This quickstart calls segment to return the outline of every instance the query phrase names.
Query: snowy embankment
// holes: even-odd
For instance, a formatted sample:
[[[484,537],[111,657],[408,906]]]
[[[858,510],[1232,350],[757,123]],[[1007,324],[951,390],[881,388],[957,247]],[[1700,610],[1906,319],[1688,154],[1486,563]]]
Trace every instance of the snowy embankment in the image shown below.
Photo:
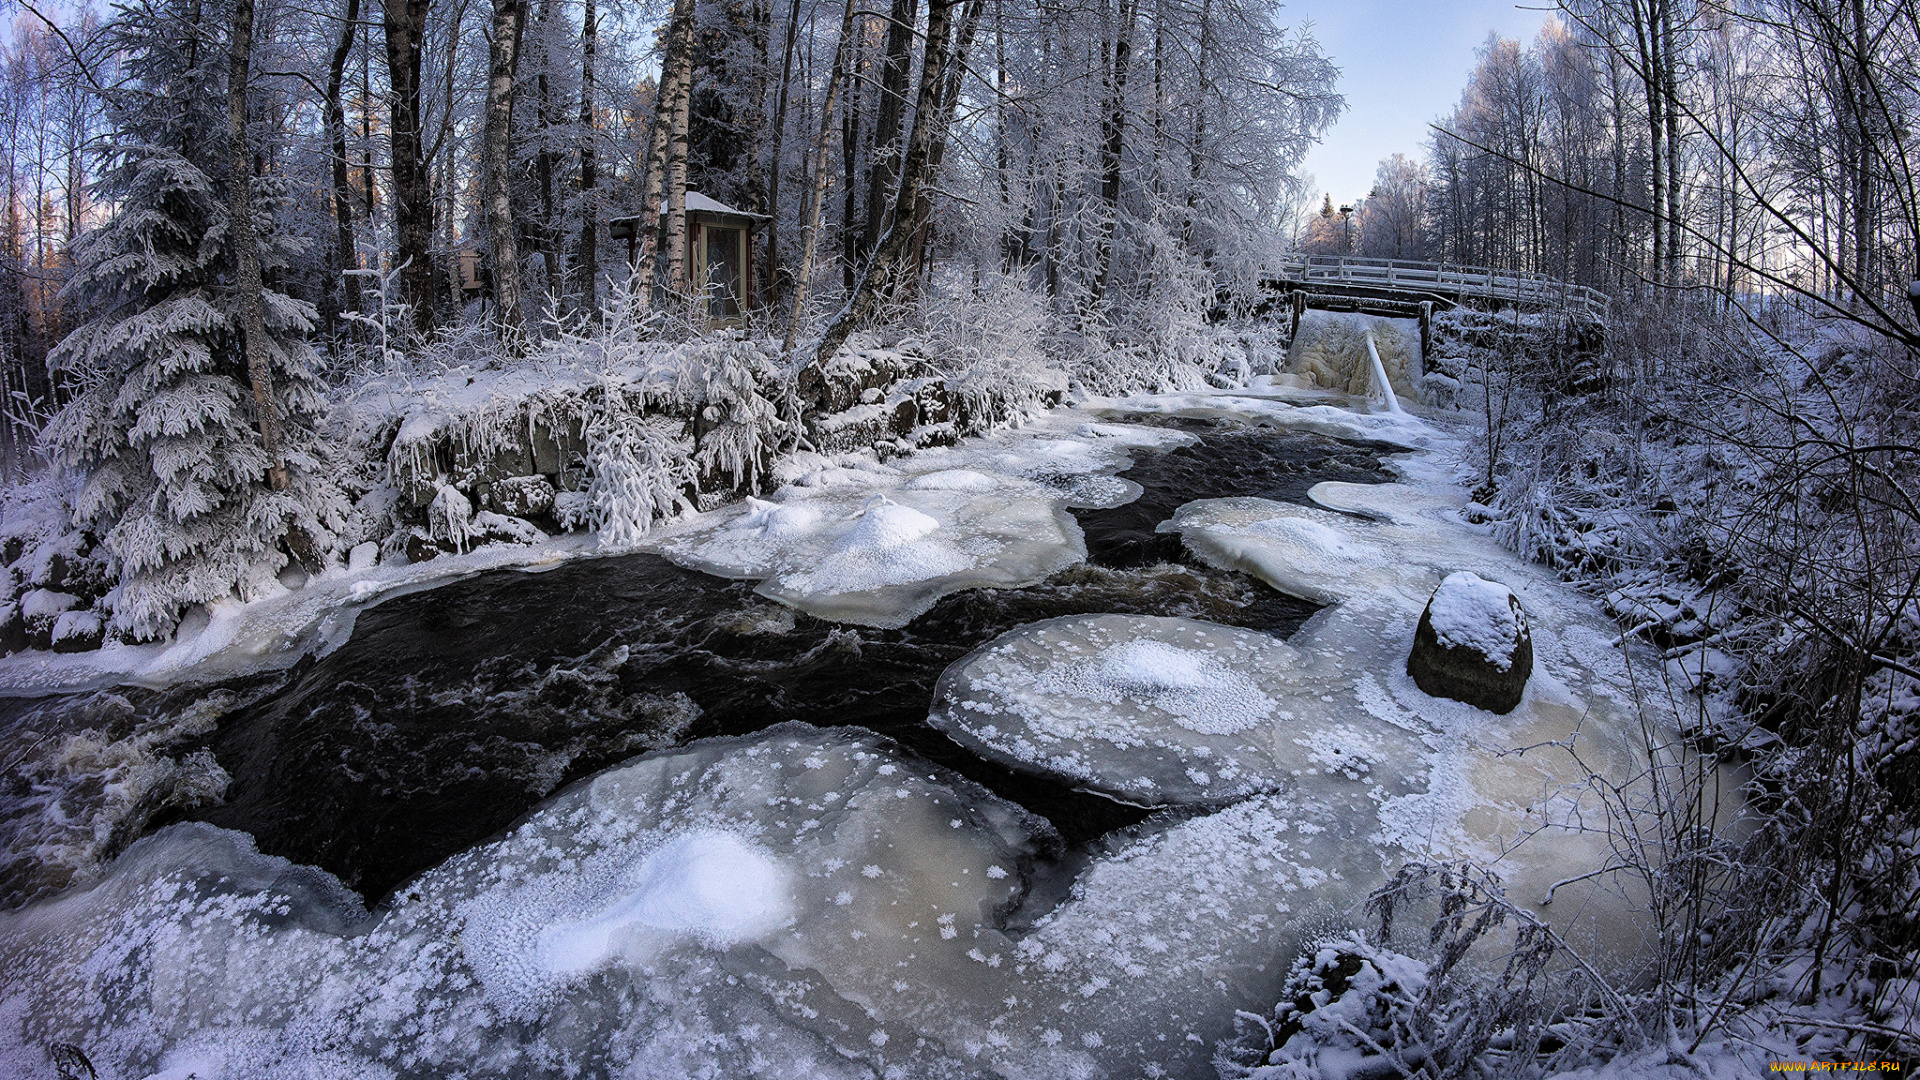
[[[1208,1075],[1241,1010],[1267,1013],[1299,948],[1323,933],[1361,923],[1364,898],[1406,860],[1476,859],[1508,878],[1516,901],[1625,983],[1649,948],[1629,874],[1607,874],[1607,810],[1588,781],[1600,777],[1631,793],[1646,767],[1643,716],[1613,630],[1594,607],[1466,522],[1440,454],[1417,451],[1398,460],[1399,484],[1319,486],[1309,507],[1246,498],[1189,503],[1167,524],[1196,555],[1328,606],[1288,643],[1194,621],[1096,616],[1029,625],[985,645],[943,677],[933,720],[980,753],[1146,805],[1180,807],[1082,854],[1070,893],[1044,887],[1052,829],[1021,809],[856,730],[797,725],[645,755],[565,790],[511,832],[427,872],[372,915],[329,876],[255,853],[245,836],[199,824],[169,827],[131,847],[96,884],[0,917],[0,1060],[24,1073],[52,1041],[77,1044],[118,1075],[511,1075],[586,1072],[787,1077]],[[1127,451],[1180,442],[1179,432],[1124,422],[1150,415],[1222,417],[1436,451],[1454,446],[1450,433],[1416,417],[1356,412],[1280,379],[1241,391],[1085,401],[1009,432],[905,455],[798,453],[774,465],[768,498],[680,516],[645,542],[689,567],[760,580],[763,594],[834,620],[898,626],[952,589],[1036,581],[1085,555],[1068,507],[1125,503]],[[1421,693],[1404,671],[1417,620],[1436,584],[1459,569],[1508,585],[1534,631],[1535,669],[1519,707],[1503,717]],[[375,566],[308,583],[352,604],[359,588],[414,568]],[[253,642],[271,601],[237,612],[228,640]],[[420,567],[469,567],[488,550]]]

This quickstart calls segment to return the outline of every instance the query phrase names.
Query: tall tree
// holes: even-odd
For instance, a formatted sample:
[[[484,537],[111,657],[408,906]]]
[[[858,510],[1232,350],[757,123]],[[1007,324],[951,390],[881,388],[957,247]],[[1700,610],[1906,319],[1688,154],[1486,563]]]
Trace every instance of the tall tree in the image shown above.
[[[493,0],[493,14],[489,39],[489,58],[483,163],[486,193],[486,213],[494,295],[503,344],[516,353],[525,347],[526,322],[521,290],[518,243],[511,187],[513,128],[512,106],[525,13],[524,0]]]
[[[253,160],[248,141],[248,106],[254,13],[254,0],[235,0],[230,38],[226,128],[228,207],[235,269],[235,293],[240,312],[241,338],[269,480],[274,491],[288,487],[278,399],[274,396],[271,355],[274,347],[266,327],[258,241],[255,234],[253,207]]]
[[[310,420],[322,403],[305,336],[318,315],[310,305],[262,286],[263,273],[281,271],[300,242],[279,229],[253,236],[250,223],[284,201],[285,185],[266,178],[255,184],[244,137],[235,141],[230,77],[245,80],[243,25],[237,25],[225,61],[200,43],[219,39],[191,2],[138,0],[117,12],[108,43],[126,59],[126,77],[107,97],[112,149],[97,182],[115,212],[75,241],[77,270],[68,290],[86,318],[49,357],[82,390],[50,423],[43,437],[59,461],[84,476],[74,504],[75,523],[99,535],[120,570],[111,623],[118,634],[143,641],[169,634],[183,607],[251,593],[298,552],[317,559],[333,544],[347,507],[314,452]],[[284,420],[281,460],[270,454],[255,423],[268,414]],[[264,409],[249,389],[272,394]],[[250,205],[234,198],[234,190],[249,190]]]
[[[430,0],[385,0],[384,26],[390,102],[389,147],[397,251],[403,298],[411,307],[415,328],[422,333],[430,331],[435,323],[435,305],[440,291],[437,267],[432,255],[434,220],[433,195],[424,141],[422,86],[423,43]]]
[[[868,319],[882,300],[890,295],[900,280],[916,217],[916,206],[922,197],[935,140],[940,137],[946,119],[939,108],[946,67],[952,59],[952,10],[955,0],[929,0],[927,25],[915,119],[901,168],[899,184],[888,221],[892,222],[864,266],[859,282],[815,349],[814,363],[825,363],[858,325]]]
[[[597,237],[598,223],[597,120],[595,110],[596,66],[598,43],[598,21],[595,0],[583,0],[581,94],[579,124],[579,184],[581,196],[581,225],[577,248],[576,289],[580,292],[582,309],[593,310],[597,303],[598,275]]]

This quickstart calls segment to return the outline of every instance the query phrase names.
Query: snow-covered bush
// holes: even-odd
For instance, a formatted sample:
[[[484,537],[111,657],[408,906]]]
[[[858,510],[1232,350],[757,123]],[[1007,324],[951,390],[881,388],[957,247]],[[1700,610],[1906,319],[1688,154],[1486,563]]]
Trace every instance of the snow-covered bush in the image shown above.
[[[593,525],[603,544],[614,547],[633,546],[649,531],[652,521],[690,508],[684,491],[693,479],[686,442],[670,435],[661,421],[626,414],[600,417],[587,430],[589,483],[586,492]]]
[[[1920,511],[1907,496],[1920,482],[1920,395],[1903,345],[1776,305],[1761,330],[1737,313],[1673,297],[1622,306],[1592,377],[1563,350],[1579,344],[1543,321],[1531,343],[1524,324],[1472,315],[1436,320],[1440,366],[1464,383],[1460,397],[1479,427],[1467,467],[1491,480],[1478,508],[1499,538],[1600,594],[1628,637],[1656,646],[1649,685],[1680,703],[1691,734],[1717,754],[1741,758],[1756,780],[1747,804],[1755,815],[1742,845],[1705,845],[1689,792],[1712,802],[1711,772],[1664,777],[1679,795],[1656,806],[1619,808],[1614,825],[1651,891],[1663,941],[1653,1015],[1704,999],[1719,1006],[1675,1021],[1694,1040],[1729,1030],[1882,1053],[1905,1016],[1920,969],[1920,747],[1913,703],[1920,663]]]
[[[702,382],[693,423],[696,448],[693,455],[693,472],[707,487],[724,478],[727,490],[757,491],[776,454],[792,445],[800,420],[794,381],[767,353],[748,340],[723,340],[693,355]]]

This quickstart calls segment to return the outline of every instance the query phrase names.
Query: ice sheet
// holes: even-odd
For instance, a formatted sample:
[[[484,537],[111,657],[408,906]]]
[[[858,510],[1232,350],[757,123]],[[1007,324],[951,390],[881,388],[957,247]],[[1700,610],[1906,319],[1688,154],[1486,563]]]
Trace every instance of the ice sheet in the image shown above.
[[[951,666],[938,685],[930,722],[974,752],[1019,768],[1056,775],[1116,799],[1141,805],[1213,804],[1278,789],[1352,807],[1418,790],[1404,781],[1420,760],[1418,738],[1411,732],[1330,707],[1330,696],[1351,682],[1334,657],[1309,653],[1257,632],[1187,619],[1103,615],[1050,619],[1008,632]]]
[[[784,483],[765,500],[755,498],[660,531],[646,546],[685,566],[721,576],[759,580],[758,592],[820,617],[876,627],[903,626],[949,593],[975,587],[1016,587],[1035,583],[1085,558],[1084,540],[1067,508],[1119,506],[1139,496],[1139,487],[1113,474],[1131,465],[1130,450],[1191,442],[1185,433],[1132,425],[1096,424],[1062,416],[1030,427],[882,463],[867,455],[795,456],[776,473]]]
[[[1676,729],[1668,703],[1636,697],[1624,653],[1608,644],[1615,634],[1595,606],[1457,519],[1457,494],[1418,485],[1322,484],[1310,491],[1313,501],[1340,511],[1243,498],[1200,501],[1184,505],[1162,529],[1180,533],[1187,547],[1208,563],[1249,572],[1284,592],[1335,605],[1316,615],[1290,643],[1304,653],[1333,658],[1350,677],[1335,695],[1340,709],[1359,718],[1431,732],[1423,792],[1390,797],[1380,806],[1381,836],[1408,849],[1481,860],[1506,877],[1513,894],[1604,955],[1627,958],[1640,950],[1635,883],[1623,876],[1601,876],[1559,890],[1551,907],[1541,903],[1555,883],[1607,863],[1606,811],[1590,783],[1596,776],[1623,787],[1629,800],[1651,797],[1643,782],[1660,732]],[[1404,670],[1415,627],[1426,601],[1443,579],[1462,570],[1510,588],[1519,597],[1533,636],[1535,670],[1519,708],[1504,718],[1421,692]]]
[[[264,1075],[862,1077],[1209,1075],[1213,1044],[1230,1033],[1233,1010],[1266,1004],[1300,935],[1298,914],[1350,908],[1381,856],[1312,799],[1258,797],[1206,818],[1149,823],[1100,855],[1067,900],[1031,924],[1006,922],[1024,894],[1040,825],[1017,808],[894,752],[874,736],[791,724],[746,738],[712,740],[619,765],[562,793],[511,831],[420,876],[371,917],[329,876],[256,853],[246,836],[201,824],[178,824],[134,845],[97,886],[0,916],[0,1073],[35,1075],[50,1041],[81,1045],[106,1076],[170,1074],[224,1080]]]

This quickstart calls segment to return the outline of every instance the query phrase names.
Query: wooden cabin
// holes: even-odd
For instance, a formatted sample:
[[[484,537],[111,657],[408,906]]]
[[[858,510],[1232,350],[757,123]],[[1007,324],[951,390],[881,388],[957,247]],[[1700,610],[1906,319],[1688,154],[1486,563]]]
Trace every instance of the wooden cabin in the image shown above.
[[[735,209],[696,191],[686,192],[687,229],[687,265],[681,268],[679,287],[691,292],[696,288],[705,296],[707,317],[714,325],[727,325],[738,321],[755,300],[755,233],[767,216]],[[610,219],[608,223],[610,239],[627,241],[629,265],[635,260],[638,245],[640,217],[633,216]]]

